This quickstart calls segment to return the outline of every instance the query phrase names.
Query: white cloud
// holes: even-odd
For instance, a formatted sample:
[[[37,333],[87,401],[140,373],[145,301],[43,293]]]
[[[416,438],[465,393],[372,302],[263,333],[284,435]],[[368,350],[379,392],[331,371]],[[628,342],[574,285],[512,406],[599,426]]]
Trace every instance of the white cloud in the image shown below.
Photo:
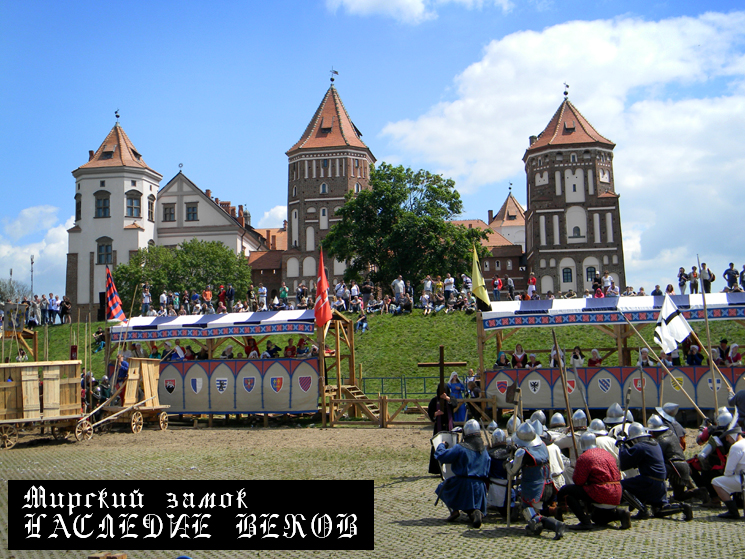
[[[436,7],[446,4],[458,4],[470,9],[480,9],[485,6],[492,5],[499,7],[507,14],[513,7],[512,0],[326,0],[327,7],[334,12],[341,7],[350,14],[361,16],[381,15],[393,18],[403,23],[412,24],[417,24],[437,18]]]
[[[272,208],[264,214],[255,227],[256,229],[267,228],[278,228],[283,226],[283,221],[287,219],[287,205],[280,205]]]
[[[50,205],[41,205],[23,209],[14,220],[3,219],[4,231],[7,236],[16,241],[27,235],[48,229],[57,221],[57,216],[58,208]]]
[[[570,99],[599,132],[616,143],[614,166],[616,190],[621,196],[628,282],[633,283],[672,283],[679,266],[691,267],[698,252],[710,262],[719,276],[729,260],[742,253],[738,241],[737,218],[745,209],[739,185],[745,154],[737,140],[745,126],[745,13],[708,13],[696,18],[683,17],[655,22],[629,18],[601,21],[564,23],[538,31],[521,31],[489,43],[482,58],[455,77],[455,100],[439,103],[417,118],[387,124],[383,131],[399,149],[404,159],[455,179],[462,194],[471,197],[488,195],[482,187],[524,176],[523,156],[529,137],[542,131],[561,102],[562,82],[570,83]],[[654,267],[660,269],[657,278],[647,272]],[[499,208],[503,198],[489,202]]]

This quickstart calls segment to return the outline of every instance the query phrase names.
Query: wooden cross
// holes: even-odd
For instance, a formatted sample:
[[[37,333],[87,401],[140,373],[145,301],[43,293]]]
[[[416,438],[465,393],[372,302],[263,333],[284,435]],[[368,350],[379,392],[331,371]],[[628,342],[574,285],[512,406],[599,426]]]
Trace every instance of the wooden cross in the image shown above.
[[[444,346],[440,344],[439,349],[440,357],[438,362],[430,363],[418,363],[418,367],[439,367],[440,371],[440,383],[444,388],[445,384],[444,378],[445,372],[445,366],[452,366],[457,367],[462,366],[466,366],[468,362],[445,362],[444,357]]]

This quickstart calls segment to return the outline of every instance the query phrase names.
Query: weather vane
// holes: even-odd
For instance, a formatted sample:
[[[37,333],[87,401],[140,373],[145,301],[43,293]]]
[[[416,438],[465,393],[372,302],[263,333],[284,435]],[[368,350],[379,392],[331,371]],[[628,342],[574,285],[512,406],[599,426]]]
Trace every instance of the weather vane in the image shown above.
[[[565,81],[564,85],[565,89],[563,95],[564,93],[565,99],[568,95],[568,93],[569,83],[568,85]]]
[[[511,193],[512,186],[512,182],[509,182],[509,192]]]
[[[118,108],[115,112],[115,116],[117,120],[118,123],[120,116]]]
[[[338,71],[334,70],[332,65],[332,69],[330,71],[331,76],[330,80],[332,84],[332,86],[335,80],[334,75],[338,75],[339,74]]]

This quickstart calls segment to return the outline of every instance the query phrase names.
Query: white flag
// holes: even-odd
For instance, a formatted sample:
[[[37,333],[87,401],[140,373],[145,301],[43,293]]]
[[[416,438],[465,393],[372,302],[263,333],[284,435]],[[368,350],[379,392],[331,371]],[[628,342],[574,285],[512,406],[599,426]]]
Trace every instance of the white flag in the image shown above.
[[[666,295],[661,309],[659,315],[654,333],[654,341],[662,348],[664,353],[670,353],[676,349],[678,343],[686,339],[691,332],[691,328],[674,303],[668,295]]]

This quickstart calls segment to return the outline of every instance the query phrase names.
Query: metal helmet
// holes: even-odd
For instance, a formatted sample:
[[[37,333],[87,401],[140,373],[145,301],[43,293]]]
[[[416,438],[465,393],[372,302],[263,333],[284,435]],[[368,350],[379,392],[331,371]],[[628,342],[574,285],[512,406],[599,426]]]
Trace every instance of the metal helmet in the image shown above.
[[[591,421],[588,428],[588,432],[597,436],[608,436],[608,431],[606,430],[604,422],[601,419],[597,418]]]
[[[550,428],[566,427],[566,422],[562,414],[557,412],[552,415],[550,422]]]
[[[469,419],[465,424],[463,429],[463,433],[464,437],[467,436],[480,433],[480,426],[478,422],[473,419]]]
[[[533,421],[537,420],[543,425],[547,424],[546,423],[546,416],[544,412],[540,410],[537,410],[531,415],[530,420]]]
[[[729,426],[732,421],[733,417],[732,415],[726,407],[723,407],[718,410],[717,422],[717,426],[725,428]]]
[[[608,425],[622,423],[623,421],[624,413],[622,408],[619,403],[613,403],[607,410],[605,420],[604,418],[604,423]]]
[[[647,423],[647,430],[653,432],[662,432],[668,430],[669,428],[664,422],[660,416],[654,413],[649,419]]]
[[[503,429],[498,428],[493,431],[492,436],[492,444],[495,446],[501,446],[506,445],[507,439],[507,434]]]
[[[517,428],[521,425],[520,419],[514,415],[508,420],[506,427],[508,434],[512,434],[516,432]]]
[[[630,409],[626,413],[626,422],[629,423],[633,423],[634,421],[633,415]]]
[[[491,434],[497,429],[498,429],[498,425],[496,421],[492,421],[487,427],[487,431],[490,435]]]
[[[526,422],[519,426],[513,439],[516,445],[522,447],[531,447],[540,445],[542,443],[536,432],[530,423]]]
[[[649,437],[649,434],[643,425],[637,422],[634,422],[629,426],[627,440],[631,440],[643,437]]]
[[[580,454],[584,453],[586,451],[597,447],[596,440],[596,435],[588,430],[587,432],[583,433],[579,439],[578,450]]]
[[[656,407],[655,409],[659,414],[662,418],[670,422],[675,421],[675,416],[678,412],[679,408],[679,405],[674,403],[669,402],[660,407]]]
[[[534,419],[530,421],[529,422],[535,431],[537,436],[540,437],[543,435],[544,430],[543,425],[539,420],[535,419]]]
[[[587,428],[587,416],[583,410],[578,410],[573,413],[571,419],[572,425],[575,429],[582,428]]]

